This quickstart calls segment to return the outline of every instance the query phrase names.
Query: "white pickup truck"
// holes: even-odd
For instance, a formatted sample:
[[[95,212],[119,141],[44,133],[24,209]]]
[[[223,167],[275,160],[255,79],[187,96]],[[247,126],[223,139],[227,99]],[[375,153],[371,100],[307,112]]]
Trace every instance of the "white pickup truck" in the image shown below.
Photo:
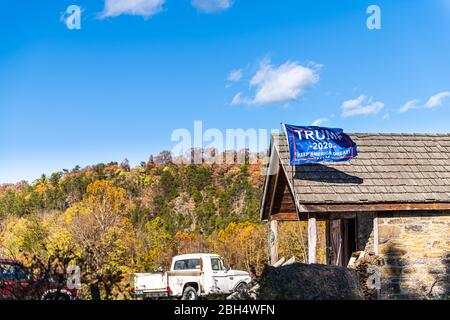
[[[163,273],[136,273],[134,279],[134,290],[136,298],[142,298],[146,299],[155,298],[180,298],[183,300],[197,300],[199,297],[211,294],[228,294],[241,289],[252,280],[249,273],[244,271],[232,270],[226,268],[222,257],[215,254],[189,254],[185,255],[176,256],[172,259],[172,263],[170,271]]]

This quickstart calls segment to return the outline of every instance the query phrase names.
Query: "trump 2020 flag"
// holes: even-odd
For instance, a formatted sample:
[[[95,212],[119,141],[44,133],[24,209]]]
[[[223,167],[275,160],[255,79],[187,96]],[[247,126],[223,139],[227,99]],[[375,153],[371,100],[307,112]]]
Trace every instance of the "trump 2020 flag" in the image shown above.
[[[357,156],[357,146],[348,135],[344,133],[342,129],[311,126],[298,126],[283,124],[288,142],[290,154],[290,165],[297,165],[309,163],[328,162],[338,162],[349,161]]]

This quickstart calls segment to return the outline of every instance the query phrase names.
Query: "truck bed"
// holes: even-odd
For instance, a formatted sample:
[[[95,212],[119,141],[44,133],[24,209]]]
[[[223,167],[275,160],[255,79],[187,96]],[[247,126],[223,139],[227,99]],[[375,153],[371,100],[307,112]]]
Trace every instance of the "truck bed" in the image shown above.
[[[194,282],[202,286],[203,282],[203,276],[204,272],[195,270],[191,270],[185,271],[182,270],[178,271],[170,271],[163,273],[139,273],[135,274],[135,293],[139,296],[151,298],[163,297],[167,297],[171,294],[175,296],[181,296],[183,291],[183,284],[189,282]],[[171,293],[167,292],[170,287]]]
[[[145,295],[153,297],[157,297],[161,296],[162,297],[167,295],[167,290],[168,284],[167,275],[164,273],[139,273],[135,275],[135,288],[136,294],[141,295]]]

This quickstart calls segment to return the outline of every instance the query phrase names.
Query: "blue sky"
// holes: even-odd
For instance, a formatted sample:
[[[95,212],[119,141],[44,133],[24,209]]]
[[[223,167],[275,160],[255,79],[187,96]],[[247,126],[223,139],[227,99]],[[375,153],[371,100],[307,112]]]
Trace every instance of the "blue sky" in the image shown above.
[[[204,128],[278,128],[280,121],[300,125],[320,124],[326,126],[343,128],[347,132],[450,132],[450,0],[341,1],[319,0],[130,0],[45,0],[39,1],[3,0],[0,14],[0,183],[35,179],[41,174],[84,165],[128,159],[133,165],[146,160],[149,154],[172,148],[171,133],[178,128],[192,129],[194,120],[202,120]],[[82,7],[81,30],[69,30],[61,17],[71,3]],[[366,27],[367,7],[375,3],[381,8],[382,30],[370,30]]]

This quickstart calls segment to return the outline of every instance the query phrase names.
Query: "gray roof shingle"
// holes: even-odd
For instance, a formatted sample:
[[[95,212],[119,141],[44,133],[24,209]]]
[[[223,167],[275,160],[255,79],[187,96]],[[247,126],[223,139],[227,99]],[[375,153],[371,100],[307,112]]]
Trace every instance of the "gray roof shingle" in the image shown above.
[[[284,135],[274,135],[273,139],[283,166],[288,173],[288,178],[293,180],[293,186],[299,202],[305,204],[336,203],[379,203],[450,202],[450,134],[376,134],[357,133],[349,134],[358,146],[359,157],[348,162],[336,163],[309,164],[296,166],[295,173],[289,162],[289,154],[287,141]]]

